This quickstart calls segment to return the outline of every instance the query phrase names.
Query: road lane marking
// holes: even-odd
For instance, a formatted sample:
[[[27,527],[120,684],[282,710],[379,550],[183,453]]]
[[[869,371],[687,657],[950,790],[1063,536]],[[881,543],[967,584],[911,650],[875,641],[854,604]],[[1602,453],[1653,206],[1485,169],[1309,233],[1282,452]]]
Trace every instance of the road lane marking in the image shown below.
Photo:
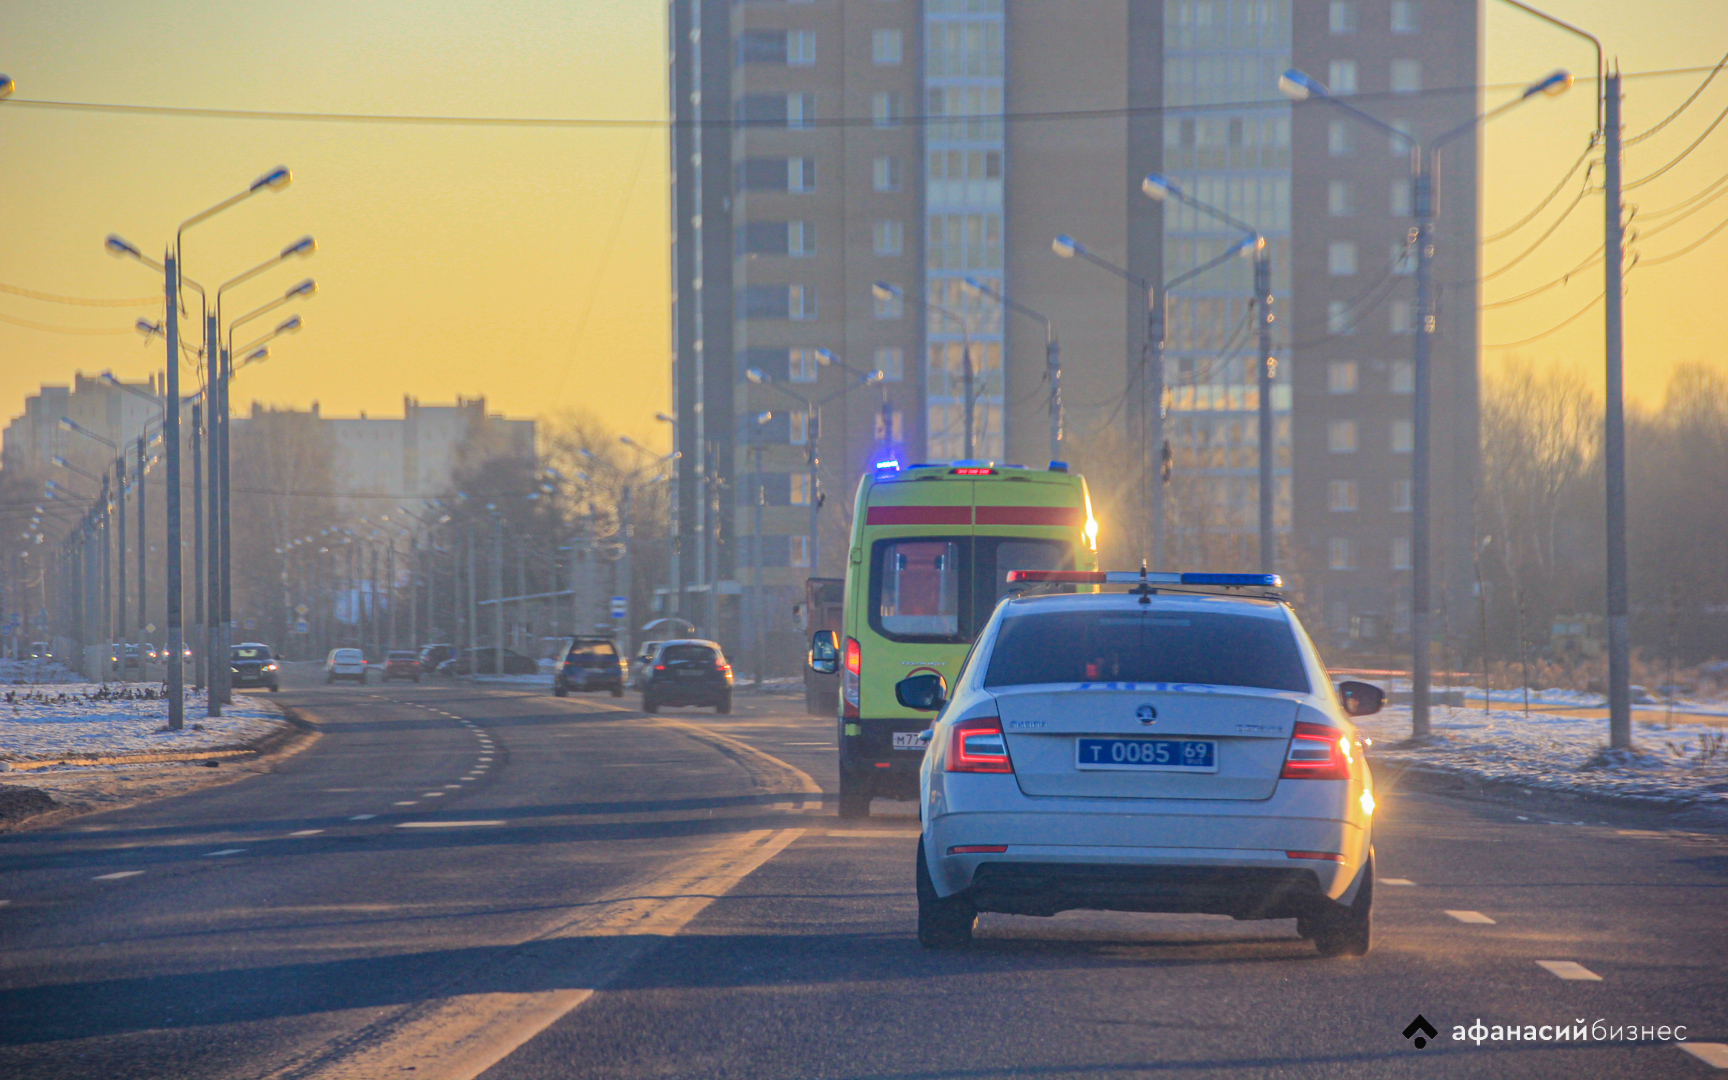
[[[921,834],[916,831],[863,830],[849,830],[847,831],[828,831],[827,836],[831,838],[874,838],[917,839]]]
[[[1382,877],[1376,879],[1379,884],[1391,886],[1407,887],[1415,884],[1412,880],[1401,878],[1386,878]]]
[[[483,762],[489,762],[493,760],[491,755],[482,755],[477,758],[478,761]]]
[[[409,822],[397,823],[396,828],[450,828],[488,826],[501,826],[507,823],[503,820],[472,820],[470,821],[437,821]]]
[[[398,806],[408,806],[417,805],[418,800],[403,800],[394,802],[393,805]]]
[[[99,875],[95,876],[92,880],[101,881],[117,880],[140,875],[145,872],[141,870],[128,870]]]
[[[1448,910],[1444,912],[1454,919],[1462,923],[1484,925],[1497,925],[1495,920],[1476,911],[1466,910]]]
[[[422,798],[428,798],[443,797],[445,793],[442,791],[432,791],[423,793]]]
[[[201,857],[207,858],[227,856],[244,852],[246,848],[229,848],[207,853]]]
[[[458,789],[462,786],[461,783],[449,783],[443,786],[447,789]]]
[[[11,899],[0,899],[0,907],[10,906],[11,902]]]
[[[307,829],[293,832],[287,835],[291,838],[306,837],[320,834],[326,831],[323,829]]]
[[[1601,977],[1578,963],[1571,961],[1537,960],[1537,964],[1558,978],[1570,981],[1603,981]]]
[[[1717,1069],[1728,1069],[1728,1044],[1684,1042],[1677,1044],[1680,1048],[1703,1062]]]
[[[361,814],[352,816],[349,820],[354,821],[364,821],[374,819],[377,815],[367,813],[369,814]]]
[[[756,831],[723,837],[716,846],[682,859],[652,880],[628,882],[526,940],[499,960],[501,974],[563,990],[463,993],[457,985],[440,997],[414,1002],[364,1028],[347,1042],[349,1049],[309,1064],[297,1064],[269,1075],[277,1080],[364,1080],[414,1071],[419,1080],[473,1080],[558,1021],[635,965],[662,942],[675,935],[708,906],[804,834],[802,829]],[[484,985],[492,974],[482,971],[474,981]]]

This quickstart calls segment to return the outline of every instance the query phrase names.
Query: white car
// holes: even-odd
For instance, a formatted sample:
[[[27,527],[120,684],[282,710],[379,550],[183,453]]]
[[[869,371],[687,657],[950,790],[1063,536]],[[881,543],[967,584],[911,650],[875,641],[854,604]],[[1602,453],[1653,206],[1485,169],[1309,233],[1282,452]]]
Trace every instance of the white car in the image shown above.
[[[1239,919],[1293,918],[1322,955],[1362,955],[1369,949],[1374,871],[1371,778],[1350,716],[1377,712],[1383,692],[1367,683],[1343,683],[1336,690],[1294,611],[1268,590],[1276,576],[1016,571],[1010,583],[1138,584],[1130,593],[1073,593],[1004,598],[980,634],[951,691],[935,672],[916,673],[896,685],[902,706],[941,710],[927,738],[920,784],[921,837],[916,870],[920,941],[929,948],[967,944],[980,911],[1047,916],[1073,909],[1226,914]],[[1256,586],[1253,595],[1161,591],[1161,586]]]
[[[327,684],[332,684],[339,679],[351,679],[363,685],[367,682],[368,667],[362,650],[355,648],[337,648],[330,651],[323,667]]]

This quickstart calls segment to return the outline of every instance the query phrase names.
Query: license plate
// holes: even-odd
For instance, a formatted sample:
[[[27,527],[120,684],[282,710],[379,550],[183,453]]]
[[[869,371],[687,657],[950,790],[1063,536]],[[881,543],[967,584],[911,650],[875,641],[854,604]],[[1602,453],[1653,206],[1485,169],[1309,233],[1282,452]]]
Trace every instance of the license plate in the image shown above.
[[[1209,740],[1193,740],[1134,738],[1080,738],[1076,745],[1076,768],[1083,770],[1217,772],[1216,743]]]
[[[893,732],[892,737],[892,747],[896,750],[907,750],[922,751],[926,746],[919,738],[920,732]]]
[[[704,673],[700,671],[681,671],[677,673],[680,678],[701,678]]]

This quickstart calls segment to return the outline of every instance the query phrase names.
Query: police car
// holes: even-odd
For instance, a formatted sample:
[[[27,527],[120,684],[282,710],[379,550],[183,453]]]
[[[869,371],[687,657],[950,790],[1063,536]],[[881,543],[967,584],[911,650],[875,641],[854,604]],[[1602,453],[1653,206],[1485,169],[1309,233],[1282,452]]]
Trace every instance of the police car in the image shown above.
[[[999,603],[952,684],[929,671],[899,681],[895,697],[907,708],[939,712],[929,732],[920,777],[921,835],[916,868],[919,941],[933,949],[967,944],[980,911],[1047,916],[1073,909],[1225,914],[1240,919],[1295,919],[1298,932],[1326,956],[1363,955],[1369,948],[1374,870],[1371,779],[1351,717],[1377,712],[1383,693],[1364,682],[1333,685],[1298,617],[1276,593],[1277,575],[1012,570],[1008,582],[1026,590]],[[1125,593],[1084,587],[1131,585]]]

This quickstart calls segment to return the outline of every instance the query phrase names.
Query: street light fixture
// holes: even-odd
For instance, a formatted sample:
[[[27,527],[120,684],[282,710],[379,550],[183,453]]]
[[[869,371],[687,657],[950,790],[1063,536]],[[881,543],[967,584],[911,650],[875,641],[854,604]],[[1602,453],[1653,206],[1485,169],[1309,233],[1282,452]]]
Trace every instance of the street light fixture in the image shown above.
[[[974,390],[975,374],[969,324],[962,314],[918,296],[910,297],[928,311],[933,311],[959,324],[963,344],[962,366],[963,426],[962,459],[969,462],[973,460],[975,452],[975,395]],[[872,285],[872,295],[881,300],[897,299],[903,301],[909,297],[900,287],[886,282],[878,281]]]
[[[1051,464],[1064,460],[1062,448],[1062,406],[1060,384],[1060,364],[1059,345],[1053,322],[1046,316],[1022,304],[1010,300],[1002,293],[989,287],[974,277],[968,276],[963,279],[963,286],[970,293],[990,298],[1007,310],[1020,314],[1042,324],[1046,337],[1046,372],[1048,387],[1048,405]]]
[[[1448,143],[1536,95],[1555,96],[1570,87],[1573,78],[1561,70],[1528,85],[1518,97],[1454,127],[1425,142],[1332,94],[1324,84],[1293,68],[1279,77],[1280,90],[1297,101],[1317,98],[1402,142],[1409,150],[1416,256],[1413,368],[1412,538],[1411,542],[1412,738],[1426,738],[1430,733],[1430,663],[1431,613],[1430,370],[1431,336],[1434,331],[1431,286],[1434,211],[1431,182],[1438,169],[1440,151]]]

